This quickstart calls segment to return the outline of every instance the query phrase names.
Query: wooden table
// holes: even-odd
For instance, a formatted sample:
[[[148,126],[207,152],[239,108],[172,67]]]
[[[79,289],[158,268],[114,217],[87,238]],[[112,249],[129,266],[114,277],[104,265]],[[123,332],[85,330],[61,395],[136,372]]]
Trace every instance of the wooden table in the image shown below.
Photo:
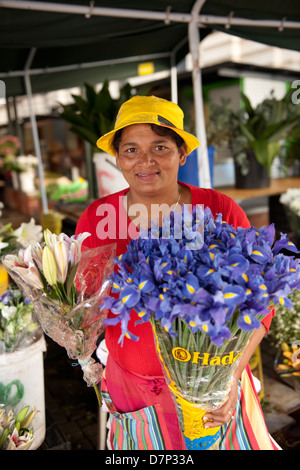
[[[266,188],[248,189],[237,189],[233,186],[223,186],[215,188],[220,192],[229,196],[237,201],[242,201],[247,199],[251,199],[259,197],[266,197],[278,195],[284,193],[287,189],[300,187],[300,177],[289,177],[287,178],[275,178],[270,180],[270,186]]]

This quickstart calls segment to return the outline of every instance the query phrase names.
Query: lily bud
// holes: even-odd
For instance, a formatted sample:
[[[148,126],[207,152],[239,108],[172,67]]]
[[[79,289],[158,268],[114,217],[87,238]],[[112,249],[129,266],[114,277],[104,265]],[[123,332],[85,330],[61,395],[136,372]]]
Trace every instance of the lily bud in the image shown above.
[[[68,270],[68,252],[66,244],[64,241],[56,241],[53,246],[53,252],[56,264],[57,272],[57,278],[58,282],[63,283],[65,282],[67,276]]]
[[[55,260],[53,255],[49,247],[46,245],[43,250],[42,260],[43,272],[46,279],[48,283],[52,286],[56,285],[57,283],[57,270]]]

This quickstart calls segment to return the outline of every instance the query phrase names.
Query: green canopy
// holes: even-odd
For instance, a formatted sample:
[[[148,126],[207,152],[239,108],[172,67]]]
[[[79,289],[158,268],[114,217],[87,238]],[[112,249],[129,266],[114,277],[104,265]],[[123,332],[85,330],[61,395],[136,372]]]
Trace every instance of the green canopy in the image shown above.
[[[26,94],[23,76],[30,51],[34,48],[35,53],[30,68],[31,83],[33,92],[42,92],[79,85],[86,81],[97,84],[105,79],[123,79],[137,74],[137,66],[141,62],[150,60],[154,62],[156,71],[170,68],[171,59],[177,64],[189,50],[188,29],[194,4],[198,4],[197,22],[202,39],[213,29],[271,45],[289,49],[300,50],[300,3],[296,0],[271,0],[246,2],[242,0],[209,0],[197,2],[193,0],[152,0],[150,6],[135,0],[99,0],[92,2],[81,0],[25,1],[7,0],[0,2],[0,79],[5,81],[8,96]]]
[[[156,71],[172,67],[172,84],[174,84],[174,66],[190,51],[192,58],[192,73],[195,109],[196,134],[202,144],[198,149],[199,178],[203,187],[209,187],[210,181],[203,110],[199,49],[199,42],[214,29],[266,44],[300,51],[300,3],[296,0],[252,0],[247,6],[245,0],[152,0],[150,6],[135,0],[99,0],[95,1],[73,0],[32,1],[22,0],[0,0],[0,79],[6,84],[6,96],[14,96],[26,93],[28,97],[36,152],[39,159],[39,173],[43,190],[43,172],[36,125],[31,99],[33,93],[81,85],[85,82],[98,83],[107,79],[121,79],[136,75],[139,62],[154,61]],[[47,213],[46,191],[42,190],[43,209]]]

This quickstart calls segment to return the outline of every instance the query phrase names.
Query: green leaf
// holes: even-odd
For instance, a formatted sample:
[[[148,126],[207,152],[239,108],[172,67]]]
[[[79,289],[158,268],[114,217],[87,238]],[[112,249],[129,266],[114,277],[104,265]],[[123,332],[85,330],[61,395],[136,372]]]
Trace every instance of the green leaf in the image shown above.
[[[0,448],[1,450],[4,445],[9,432],[9,428],[5,428],[0,437]]]
[[[69,298],[70,298],[71,290],[73,285],[77,270],[78,266],[78,263],[72,267],[68,276],[67,279],[66,284],[65,282],[66,293],[68,297]]]
[[[243,93],[241,93],[242,102],[246,111],[249,115],[249,116],[253,115],[254,110],[248,97]]]

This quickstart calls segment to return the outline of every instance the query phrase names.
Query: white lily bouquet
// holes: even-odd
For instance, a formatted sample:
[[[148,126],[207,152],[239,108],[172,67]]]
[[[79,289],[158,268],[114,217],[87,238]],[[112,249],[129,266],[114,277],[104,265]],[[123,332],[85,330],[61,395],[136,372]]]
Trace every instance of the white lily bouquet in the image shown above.
[[[113,264],[111,260],[115,255],[115,246],[111,245],[90,250],[83,250],[82,243],[91,234],[87,232],[69,237],[63,233],[56,235],[45,229],[44,234],[44,244],[37,243],[15,253],[6,255],[2,260],[3,265],[18,286],[32,302],[40,324],[45,333],[61,346],[65,348],[70,358],[77,360],[83,371],[83,377],[88,386],[94,386],[98,399],[99,397],[96,385],[101,379],[102,373],[102,366],[93,359],[92,355],[96,347],[96,342],[103,329],[103,322],[104,314],[99,310],[99,305],[108,288],[108,282],[105,278],[113,271]]]
[[[33,429],[32,429],[31,425],[37,412],[37,409],[30,410],[28,406],[25,406],[16,416],[14,410],[10,409],[0,408],[0,450],[28,450],[32,444],[35,438]]]
[[[200,206],[190,212],[184,208],[182,214],[174,212],[161,228],[154,226],[135,240],[131,240],[126,253],[115,260],[118,270],[111,274],[112,292],[119,295],[105,298],[101,308],[110,310],[111,313],[104,323],[111,325],[121,324],[121,344],[125,337],[138,341],[138,337],[128,330],[128,323],[134,309],[138,315],[140,323],[151,322],[158,356],[161,361],[167,384],[173,396],[177,408],[179,423],[184,436],[187,449],[218,449],[221,436],[220,427],[205,429],[202,419],[206,412],[218,409],[226,402],[236,368],[254,330],[260,327],[260,320],[269,313],[270,306],[276,304],[292,307],[288,295],[300,286],[300,262],[293,257],[282,254],[280,250],[284,248],[297,254],[297,248],[284,235],[274,243],[275,229],[273,225],[261,228],[235,229],[223,221],[220,213],[215,219],[208,207],[202,210]]]

